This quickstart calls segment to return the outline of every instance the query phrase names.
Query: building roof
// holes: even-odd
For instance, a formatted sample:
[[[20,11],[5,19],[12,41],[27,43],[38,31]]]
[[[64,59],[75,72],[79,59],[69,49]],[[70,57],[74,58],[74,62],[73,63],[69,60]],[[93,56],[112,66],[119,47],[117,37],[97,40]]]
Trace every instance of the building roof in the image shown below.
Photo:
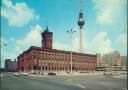
[[[40,47],[32,46],[26,51],[25,50],[22,54],[18,55],[21,56],[25,54],[28,54],[31,50],[40,51],[44,51],[57,53],[70,54],[71,52],[71,51],[60,50],[54,49],[45,49]],[[75,52],[72,52],[73,56],[74,55],[87,56],[95,57],[97,55],[92,54],[88,54]]]

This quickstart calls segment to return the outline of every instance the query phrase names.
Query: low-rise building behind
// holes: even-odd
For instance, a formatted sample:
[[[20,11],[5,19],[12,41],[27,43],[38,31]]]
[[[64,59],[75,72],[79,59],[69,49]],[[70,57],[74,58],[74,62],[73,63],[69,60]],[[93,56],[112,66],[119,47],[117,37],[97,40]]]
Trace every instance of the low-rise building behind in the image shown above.
[[[11,61],[11,59],[6,59],[5,62],[5,70],[8,72],[16,72],[17,68],[17,63],[15,59],[15,61]]]

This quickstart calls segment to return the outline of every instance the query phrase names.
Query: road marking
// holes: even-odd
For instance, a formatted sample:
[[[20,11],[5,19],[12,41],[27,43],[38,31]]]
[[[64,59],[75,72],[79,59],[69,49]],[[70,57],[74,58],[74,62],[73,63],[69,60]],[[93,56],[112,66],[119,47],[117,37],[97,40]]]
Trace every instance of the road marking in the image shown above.
[[[128,90],[127,88],[121,88],[124,90]]]
[[[72,83],[73,82],[69,79],[65,81],[70,82]]]
[[[76,84],[76,86],[78,86],[82,88],[86,88],[85,87],[79,84]]]

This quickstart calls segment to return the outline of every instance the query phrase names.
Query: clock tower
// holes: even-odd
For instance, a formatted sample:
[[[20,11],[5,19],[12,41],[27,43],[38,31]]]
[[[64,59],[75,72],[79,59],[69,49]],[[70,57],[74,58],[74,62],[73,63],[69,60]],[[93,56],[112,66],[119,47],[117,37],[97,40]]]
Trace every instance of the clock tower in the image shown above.
[[[41,34],[42,38],[42,48],[47,49],[52,49],[52,38],[53,32],[49,32],[48,27],[49,26],[47,26],[45,31]]]

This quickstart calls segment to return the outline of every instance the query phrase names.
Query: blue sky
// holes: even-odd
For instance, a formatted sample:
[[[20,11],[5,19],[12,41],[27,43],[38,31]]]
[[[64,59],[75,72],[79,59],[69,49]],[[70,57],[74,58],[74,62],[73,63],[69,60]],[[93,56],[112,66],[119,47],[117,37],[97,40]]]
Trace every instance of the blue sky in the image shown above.
[[[54,32],[53,37],[53,48],[57,49],[66,50],[70,50],[70,35],[65,31],[72,29],[76,31],[73,36],[73,51],[74,51],[78,52],[79,48],[79,28],[77,25],[78,16],[79,12],[79,0],[36,0],[38,1],[32,0],[2,0],[1,13],[1,41],[2,47],[1,52],[2,58],[1,56],[2,66],[3,66],[4,61],[6,58],[10,58],[14,60],[17,56],[25,50],[26,50],[31,46],[41,46],[41,40],[40,33],[44,31],[47,25],[48,25],[50,31]],[[83,30],[84,48],[84,53],[89,53],[94,54],[99,53],[103,54],[115,51],[119,51],[122,55],[127,55],[127,27],[127,23],[126,18],[127,20],[127,15],[126,0],[83,0],[83,11],[84,15],[85,23]],[[4,43],[8,44],[6,45],[8,46],[4,46]]]

